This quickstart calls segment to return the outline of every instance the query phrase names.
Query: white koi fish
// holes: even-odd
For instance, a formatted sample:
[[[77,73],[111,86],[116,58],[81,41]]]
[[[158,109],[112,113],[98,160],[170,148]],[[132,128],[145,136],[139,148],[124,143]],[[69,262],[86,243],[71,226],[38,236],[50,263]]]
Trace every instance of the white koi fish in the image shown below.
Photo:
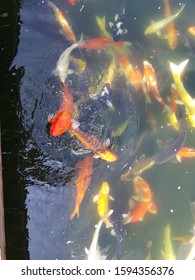
[[[85,247],[85,251],[88,256],[87,260],[105,260],[106,258],[106,256],[101,254],[100,249],[98,244],[99,232],[103,222],[113,213],[113,210],[110,210],[105,216],[100,219],[95,230],[89,250],[86,248]]]
[[[67,76],[69,74],[73,73],[73,71],[69,69],[68,70],[69,64],[69,58],[71,53],[74,49],[83,45],[84,43],[83,39],[83,35],[82,34],[80,40],[76,43],[73,44],[64,51],[60,56],[57,63],[56,68],[53,72],[54,75],[59,76],[61,82],[64,83]]]

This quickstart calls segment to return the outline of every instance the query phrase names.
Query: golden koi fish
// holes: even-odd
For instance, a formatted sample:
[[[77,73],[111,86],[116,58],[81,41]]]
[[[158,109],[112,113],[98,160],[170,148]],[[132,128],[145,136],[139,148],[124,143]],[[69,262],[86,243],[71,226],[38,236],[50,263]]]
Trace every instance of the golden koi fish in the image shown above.
[[[175,87],[182,101],[185,106],[188,116],[192,126],[195,127],[195,99],[193,99],[184,87],[183,83],[181,80],[181,75],[183,72],[189,60],[188,59],[178,64],[180,65],[173,64],[175,63],[170,62],[170,66],[175,84]]]

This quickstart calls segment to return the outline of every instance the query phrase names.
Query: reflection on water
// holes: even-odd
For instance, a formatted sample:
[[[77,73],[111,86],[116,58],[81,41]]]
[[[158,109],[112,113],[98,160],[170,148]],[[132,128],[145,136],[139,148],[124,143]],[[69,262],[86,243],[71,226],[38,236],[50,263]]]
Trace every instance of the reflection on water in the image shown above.
[[[72,92],[82,130],[96,135],[103,143],[107,138],[111,139],[111,147],[119,156],[118,162],[110,163],[94,158],[94,170],[91,182],[80,208],[80,217],[70,221],[70,215],[74,208],[76,192],[75,181],[77,177],[76,162],[88,155],[81,144],[67,132],[59,137],[52,137],[49,133],[48,116],[57,111],[63,93],[58,78],[51,74],[61,53],[70,45],[59,32],[59,27],[50,8],[45,1],[32,1],[24,0],[20,9],[21,23],[15,24],[20,29],[18,50],[10,68],[8,80],[10,85],[7,91],[13,93],[12,108],[6,101],[5,106],[10,110],[1,118],[8,122],[4,126],[4,152],[5,164],[4,178],[7,238],[7,255],[9,259],[25,258],[36,259],[86,259],[85,248],[89,248],[95,225],[99,219],[93,198],[98,192],[103,181],[108,181],[112,195],[117,202],[122,213],[127,212],[129,196],[133,194],[133,181],[126,182],[120,181],[120,175],[128,169],[127,163],[142,135],[144,139],[139,148],[138,155],[152,156],[158,149],[156,139],[164,141],[177,137],[178,132],[165,125],[168,121],[162,107],[156,100],[152,99],[153,104],[147,105],[155,123],[153,131],[147,121],[144,98],[130,86],[125,85],[125,79],[115,77],[109,99],[113,105],[112,109],[103,101],[92,100],[88,96],[94,88],[101,88],[104,75],[112,61],[112,57],[105,49],[101,52],[74,51],[70,67],[74,67],[75,73],[68,76],[67,82]],[[151,187],[154,201],[157,205],[157,215],[147,214],[143,221],[125,225],[126,238],[120,259],[145,259],[147,252],[147,244],[152,239],[152,259],[159,259],[164,227],[169,222],[173,235],[184,235],[192,226],[193,219],[190,211],[189,200],[195,198],[193,169],[194,159],[183,159],[181,163],[167,163],[155,166],[142,175]],[[154,35],[146,37],[143,32],[152,18],[159,19],[163,16],[163,1],[141,1],[132,1],[127,7],[126,27],[129,32],[122,38],[131,43],[129,58],[142,70],[142,61],[149,60],[155,68],[161,94],[165,99],[169,94],[172,78],[168,66],[168,61],[180,62],[189,57],[190,63],[185,73],[184,86],[193,94],[194,86],[193,82],[194,62],[193,45],[187,46],[184,26],[188,27],[194,24],[190,18],[194,4],[189,2],[175,24],[180,34],[178,47],[174,51],[169,49],[165,40]],[[53,1],[67,17],[78,39],[83,31],[85,37],[94,38],[100,35],[94,16],[105,16],[105,4],[109,7],[106,12],[106,20],[111,22],[120,8],[120,0],[94,1],[82,0],[72,7],[65,1]],[[117,238],[110,234],[110,230],[102,227],[99,240],[100,248],[108,248],[108,258],[112,258],[117,246]],[[76,72],[74,58],[85,60],[87,66],[84,72]],[[194,131],[187,123],[187,146],[194,147],[193,138]],[[171,9],[177,11],[180,3],[176,0]],[[10,169],[15,170],[16,174],[10,179]],[[179,243],[174,243],[174,248],[176,251]],[[129,125],[123,129],[127,120]],[[88,85],[89,79],[91,83],[90,90]],[[10,196],[15,198],[14,203]],[[17,219],[17,224],[12,220]],[[12,149],[11,143],[15,143]],[[26,223],[26,211],[28,219]]]

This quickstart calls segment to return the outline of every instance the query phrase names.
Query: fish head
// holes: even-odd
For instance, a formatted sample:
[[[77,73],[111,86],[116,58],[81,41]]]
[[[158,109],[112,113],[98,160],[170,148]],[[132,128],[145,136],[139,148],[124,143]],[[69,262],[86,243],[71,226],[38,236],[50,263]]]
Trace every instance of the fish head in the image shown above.
[[[104,160],[108,162],[113,162],[117,160],[117,155],[112,151],[108,149],[103,152],[101,152],[101,156],[100,157]]]
[[[107,195],[109,194],[110,190],[109,184],[107,182],[103,182],[102,184],[101,191],[102,194]]]
[[[59,136],[70,128],[71,124],[71,122],[70,118],[68,114],[62,111],[63,112],[60,112],[56,118],[55,118],[50,127],[50,134],[53,136]]]

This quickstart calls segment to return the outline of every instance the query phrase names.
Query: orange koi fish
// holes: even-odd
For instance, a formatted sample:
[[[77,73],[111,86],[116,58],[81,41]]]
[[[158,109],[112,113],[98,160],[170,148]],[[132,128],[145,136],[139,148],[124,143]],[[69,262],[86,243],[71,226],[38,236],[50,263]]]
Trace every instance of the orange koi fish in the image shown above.
[[[167,38],[169,47],[172,49],[175,49],[176,48],[178,43],[177,42],[177,34],[173,21],[172,21],[168,23],[166,30]],[[166,17],[170,17],[171,15],[171,11],[170,7],[169,0],[164,0],[165,8],[165,15]]]
[[[93,202],[97,202],[97,207],[99,215],[101,218],[107,214],[109,210],[109,199],[111,200],[115,200],[109,195],[110,191],[110,188],[108,183],[107,182],[103,182],[101,186],[100,190],[98,194],[94,196],[93,201]],[[107,218],[104,222],[106,223],[106,226],[107,228],[112,227],[112,224],[110,223],[108,219]]]
[[[79,216],[79,211],[80,205],[90,184],[92,175],[93,173],[93,157],[91,156],[89,156],[81,160],[76,164],[76,168],[78,168],[78,177],[75,183],[77,190],[76,200],[75,203],[75,207],[70,217],[71,221],[73,219],[76,214],[78,218]]]
[[[53,136],[59,136],[63,133],[69,129],[71,129],[76,126],[74,126],[74,120],[72,119],[74,108],[74,104],[73,97],[66,84],[64,82],[63,86],[64,88],[64,92],[62,101],[58,110],[55,114],[49,121],[51,123],[50,130],[50,134]]]
[[[77,40],[74,34],[74,33],[69,25],[67,21],[60,10],[50,1],[48,1],[48,5],[52,8],[55,14],[56,18],[57,21],[59,22],[63,29],[63,32],[65,36],[70,42],[75,43],[77,42]],[[75,2],[73,1],[72,1],[70,2]]]
[[[71,5],[75,5],[76,4],[76,0],[68,0],[68,1]]]
[[[195,26],[190,27],[188,29],[188,33],[192,35],[193,36],[195,36]]]
[[[88,149],[92,151],[95,155],[95,156],[99,157],[104,160],[110,162],[116,161],[117,159],[117,155],[112,151],[108,148],[108,144],[106,143],[102,145],[96,137],[92,135],[90,135],[78,129],[74,129],[72,132],[73,135]]]
[[[143,63],[144,67],[144,78],[147,84],[148,89],[153,95],[156,100],[163,105],[163,106],[166,110],[168,106],[166,104],[160,95],[159,89],[158,88],[157,79],[155,73],[155,72],[152,66],[148,61],[144,61]]]
[[[145,215],[148,211],[154,214],[157,212],[157,208],[155,203],[152,200],[152,193],[149,184],[142,178],[138,176],[139,177],[134,178],[134,184],[137,197],[134,198],[134,200],[138,200],[133,209],[129,211],[127,215],[124,215],[124,223],[133,223],[138,221],[142,221]]]
[[[100,50],[105,48],[105,47],[109,45],[113,45],[121,48],[122,47],[126,45],[128,43],[126,42],[116,42],[109,38],[99,37],[96,38],[87,40],[86,41],[86,42],[80,47],[85,49],[88,50]]]
[[[122,66],[122,70],[126,77],[127,81],[128,82],[138,91],[141,86],[142,78],[141,71],[140,73],[139,69],[135,69],[132,64],[131,64],[126,56],[120,55],[119,57],[118,55],[118,60],[121,66]]]

